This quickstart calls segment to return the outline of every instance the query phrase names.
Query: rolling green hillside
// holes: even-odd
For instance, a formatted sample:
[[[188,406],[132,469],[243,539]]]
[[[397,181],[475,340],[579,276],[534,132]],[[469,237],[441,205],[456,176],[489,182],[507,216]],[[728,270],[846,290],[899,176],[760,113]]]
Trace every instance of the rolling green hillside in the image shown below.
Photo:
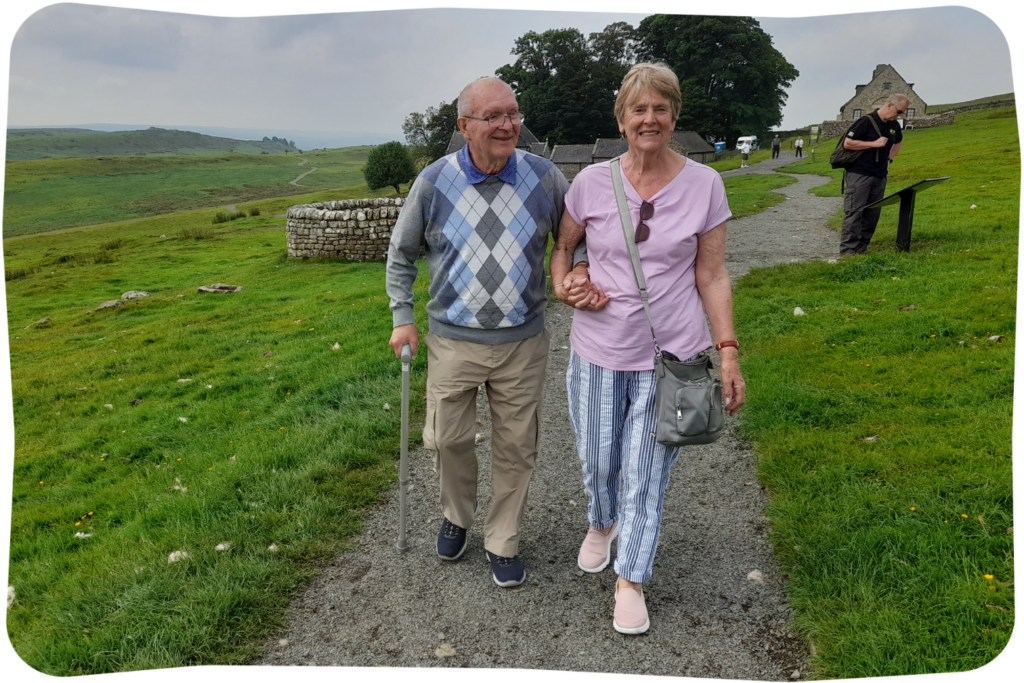
[[[50,158],[110,156],[191,155],[214,155],[229,152],[248,154],[267,154],[299,151],[283,142],[243,141],[200,134],[195,132],[163,129],[152,127],[145,130],[113,132],[105,132],[71,128],[45,129],[9,129],[7,135],[7,160],[34,160]]]
[[[361,146],[309,153],[255,155],[234,153],[197,156],[135,156],[43,159],[7,162],[4,191],[3,238],[7,238],[100,223],[138,218],[204,207],[222,207],[236,203],[304,193],[313,190],[361,185],[364,181],[361,170],[372,147]],[[290,183],[316,168],[294,185]]]

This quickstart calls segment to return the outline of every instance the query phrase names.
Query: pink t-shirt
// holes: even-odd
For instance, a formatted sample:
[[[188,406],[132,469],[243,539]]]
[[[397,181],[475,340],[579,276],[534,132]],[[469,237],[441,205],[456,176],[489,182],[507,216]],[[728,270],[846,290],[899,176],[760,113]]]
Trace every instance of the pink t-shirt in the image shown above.
[[[656,212],[648,222],[650,237],[638,245],[655,327],[661,348],[684,360],[713,345],[705,320],[703,306],[694,280],[698,237],[731,218],[723,181],[716,170],[688,159],[680,174],[649,200]],[[653,370],[654,344],[649,323],[644,312],[623,233],[611,178],[610,161],[585,167],[574,179],[564,202],[571,218],[585,228],[591,281],[609,296],[610,302],[602,311],[575,311],[570,339],[575,351],[588,362],[612,370]],[[627,202],[634,226],[639,223],[641,198],[622,173]]]

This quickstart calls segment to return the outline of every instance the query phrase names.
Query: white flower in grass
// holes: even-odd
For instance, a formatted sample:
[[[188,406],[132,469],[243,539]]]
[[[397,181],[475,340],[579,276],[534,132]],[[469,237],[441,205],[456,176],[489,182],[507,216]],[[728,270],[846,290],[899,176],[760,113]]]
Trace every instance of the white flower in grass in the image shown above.
[[[274,553],[278,552],[279,548],[276,544],[272,544],[266,549],[270,552]]]
[[[104,407],[110,410],[113,410],[114,406],[111,404],[104,404]]]
[[[187,423],[188,422],[188,418],[186,417],[179,417],[178,420],[183,423]]]
[[[340,350],[341,346],[340,347],[340,343],[336,343],[332,346],[332,350],[336,350],[334,351]]]
[[[93,536],[92,534],[88,534],[81,532],[77,532],[74,534],[74,538],[89,538]]]
[[[793,313],[794,316],[801,316],[805,315],[805,313],[801,307],[797,306],[794,310]]]
[[[171,553],[168,558],[168,564],[172,564],[188,558],[189,558],[189,554],[187,552],[180,550]]]
[[[383,410],[390,410],[391,408],[390,404],[389,403],[385,403],[383,406]]]
[[[212,385],[206,385],[207,390],[208,389],[212,389],[213,388]]]
[[[970,208],[972,210],[976,209],[978,205],[972,204]]]
[[[215,548],[216,551],[228,551],[232,549],[232,544],[229,542],[225,542],[217,545]]]

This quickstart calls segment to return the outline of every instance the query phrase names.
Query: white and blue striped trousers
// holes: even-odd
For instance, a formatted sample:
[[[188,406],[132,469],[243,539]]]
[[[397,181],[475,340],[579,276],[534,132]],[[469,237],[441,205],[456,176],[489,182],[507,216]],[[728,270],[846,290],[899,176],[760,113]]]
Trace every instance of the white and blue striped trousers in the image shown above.
[[[621,521],[621,526],[614,569],[618,575],[634,583],[644,583],[651,577],[660,530],[664,496],[671,470],[678,456],[678,448],[664,446],[656,441],[654,434],[656,428],[654,371],[614,371],[589,363],[573,351],[567,372],[570,420],[576,436],[577,449],[582,465],[584,483],[589,497],[588,520],[595,529],[604,530]]]

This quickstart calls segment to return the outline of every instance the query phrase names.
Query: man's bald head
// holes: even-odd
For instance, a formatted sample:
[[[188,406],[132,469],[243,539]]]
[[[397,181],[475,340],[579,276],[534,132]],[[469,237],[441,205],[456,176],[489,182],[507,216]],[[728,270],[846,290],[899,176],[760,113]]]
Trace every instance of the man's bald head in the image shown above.
[[[458,96],[458,116],[472,115],[476,101],[479,95],[500,92],[504,94],[505,92],[514,94],[510,86],[503,81],[495,77],[481,77],[465,86]]]

